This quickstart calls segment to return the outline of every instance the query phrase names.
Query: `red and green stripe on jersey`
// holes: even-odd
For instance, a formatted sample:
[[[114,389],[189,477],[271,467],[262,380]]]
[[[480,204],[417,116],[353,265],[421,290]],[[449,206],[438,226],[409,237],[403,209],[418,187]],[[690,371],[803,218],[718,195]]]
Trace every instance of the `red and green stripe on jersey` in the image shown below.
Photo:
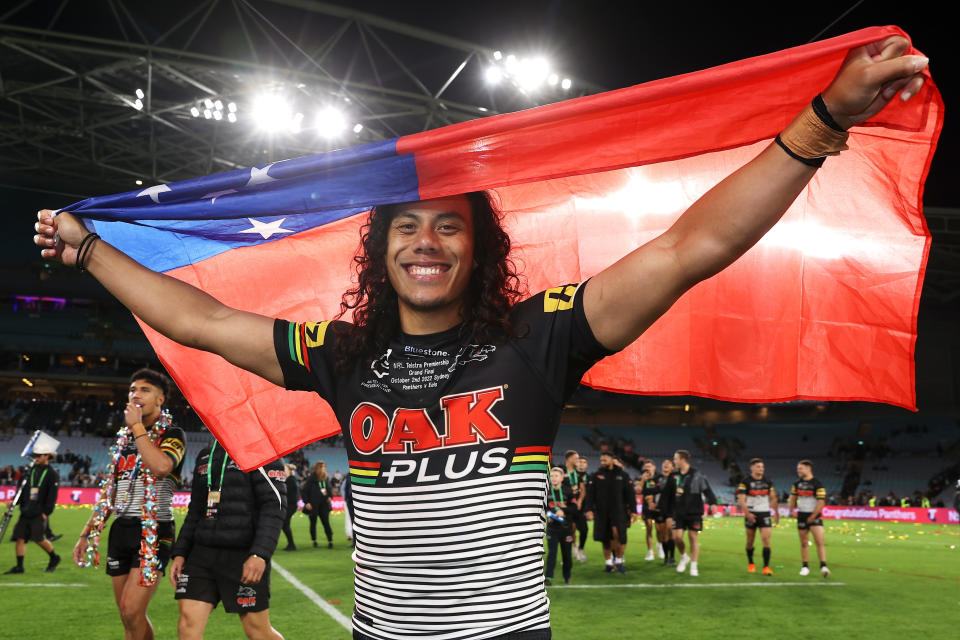
[[[549,472],[550,466],[550,447],[546,446],[532,446],[530,447],[517,447],[513,456],[509,470],[510,472],[521,471],[538,471]]]
[[[373,461],[361,461],[349,460],[349,469],[351,478],[351,482],[366,485],[374,485],[380,474],[380,463]]]

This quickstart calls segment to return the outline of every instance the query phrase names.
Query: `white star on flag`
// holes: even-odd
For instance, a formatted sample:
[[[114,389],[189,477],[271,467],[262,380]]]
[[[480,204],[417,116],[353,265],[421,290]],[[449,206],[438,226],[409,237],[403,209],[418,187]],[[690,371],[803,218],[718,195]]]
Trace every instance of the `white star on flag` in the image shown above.
[[[153,202],[159,204],[158,194],[171,191],[170,187],[165,184],[161,184],[159,185],[155,185],[143,190],[137,194],[137,197],[146,195],[150,197]]]
[[[277,179],[268,175],[268,170],[276,163],[271,163],[261,169],[256,167],[251,167],[251,173],[249,181],[245,186],[247,187],[265,183],[276,180]]]
[[[262,222],[252,218],[247,218],[254,227],[243,230],[239,233],[259,233],[263,239],[269,239],[274,233],[290,233],[294,231],[280,227],[286,218],[283,218],[267,223]]]

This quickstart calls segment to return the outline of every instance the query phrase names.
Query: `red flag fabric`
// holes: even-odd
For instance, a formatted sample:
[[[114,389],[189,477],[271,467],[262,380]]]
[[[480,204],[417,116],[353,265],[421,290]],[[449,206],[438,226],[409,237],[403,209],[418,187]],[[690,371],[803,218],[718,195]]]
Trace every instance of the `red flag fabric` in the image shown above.
[[[943,102],[929,75],[922,91],[908,103],[896,101],[874,119],[850,131],[849,151],[828,160],[773,231],[729,269],[693,288],[633,345],[593,367],[582,381],[592,387],[621,392],[672,395],[690,394],[746,402],[782,401],[799,398],[877,401],[915,409],[913,352],[920,292],[930,239],[921,210],[922,187],[943,121]],[[419,197],[428,198],[489,188],[498,196],[530,292],[588,278],[663,231],[704,192],[755,156],[832,78],[850,48],[903,32],[895,27],[879,27],[715,68],[517,113],[486,118],[398,139],[396,151],[414,157]],[[297,321],[333,319],[350,280],[363,213],[271,242],[232,250],[168,272],[234,306]],[[177,345],[143,326],[159,356],[202,419],[244,469],[250,469],[340,430],[328,406],[314,394],[284,391],[211,355]],[[625,303],[644,291],[622,291]]]

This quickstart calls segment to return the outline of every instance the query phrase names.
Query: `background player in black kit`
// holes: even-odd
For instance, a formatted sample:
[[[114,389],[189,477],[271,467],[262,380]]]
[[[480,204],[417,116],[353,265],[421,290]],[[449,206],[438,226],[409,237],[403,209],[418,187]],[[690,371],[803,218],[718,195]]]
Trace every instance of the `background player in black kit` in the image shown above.
[[[801,460],[797,465],[798,480],[792,486],[789,501],[790,512],[797,508],[797,524],[800,541],[802,566],[800,576],[809,576],[809,534],[813,534],[820,563],[821,575],[825,578],[831,574],[827,565],[823,523],[820,515],[826,503],[826,491],[822,484],[813,474],[813,463],[809,460]]]
[[[658,535],[663,545],[665,554],[664,565],[676,565],[675,555],[676,545],[673,526],[674,522],[676,483],[676,469],[672,459],[663,459],[661,466],[661,489],[655,498],[658,515],[657,519]]]
[[[691,454],[685,450],[678,450],[674,455],[674,463],[677,473],[673,479],[672,485],[674,492],[673,517],[674,540],[682,555],[677,567],[677,572],[682,573],[690,564],[690,576],[699,576],[698,565],[700,550],[699,535],[702,530],[702,523],[704,511],[704,496],[712,508],[717,504],[717,500],[705,475],[690,465]],[[689,544],[689,554],[684,551],[683,531],[687,532]]]
[[[545,568],[545,580],[548,586],[552,583],[557,557],[558,546],[562,557],[562,570],[565,585],[570,583],[573,563],[572,553],[574,525],[569,516],[568,508],[573,500],[572,492],[569,485],[565,480],[566,469],[554,466],[551,470],[546,506],[547,520],[546,534],[548,551]]]
[[[457,551],[439,544],[430,561],[407,562],[404,586],[415,593],[417,612],[408,613],[380,604],[393,583],[383,559],[393,560],[391,547],[377,542],[397,531],[387,520],[360,520],[399,500],[386,486],[392,479],[409,488],[414,467],[423,469],[425,479],[444,473],[442,447],[467,441],[474,449],[459,448],[460,465],[473,464],[473,475],[458,484],[514,486],[539,509],[546,493],[546,463],[563,406],[581,378],[596,361],[631,344],[691,287],[735,262],[775,224],[815,174],[824,157],[845,149],[843,130],[871,118],[899,93],[905,100],[918,93],[926,58],[906,55],[907,39],[893,37],[852,50],[834,79],[821,96],[830,120],[810,106],[755,158],[698,199],[665,232],[582,283],[556,286],[524,301],[510,257],[510,242],[485,193],[453,195],[375,208],[364,231],[357,284],[344,298],[344,311],[353,310],[353,323],[313,323],[292,323],[228,307],[197,288],[149,270],[94,236],[70,213],[39,212],[34,239],[43,257],[74,265],[84,241],[83,267],[149,326],[178,343],[213,352],[279,386],[319,392],[336,411],[359,472],[353,476],[358,570],[355,582],[354,636],[360,640],[396,638],[401,629],[425,637],[439,621],[446,633],[462,637],[530,640],[550,637],[548,602],[541,582],[537,591],[523,590],[521,581],[475,584],[453,601],[435,599],[437,576],[424,577],[439,564],[449,564]],[[412,371],[412,359],[399,362],[396,348],[453,349],[448,370],[434,367],[430,379],[449,373],[450,394],[391,386],[375,377],[390,375],[394,363]],[[526,525],[523,570],[532,576],[542,551],[543,522],[537,528]],[[493,535],[476,561],[482,570],[500,560],[501,536]],[[467,618],[464,608],[495,591],[499,609]],[[356,411],[376,431],[359,434],[351,428]],[[436,424],[444,425],[444,411],[460,431],[439,433]],[[436,493],[440,508],[458,502],[453,496]],[[494,439],[470,440],[482,426]],[[446,528],[476,526],[447,518]],[[379,587],[369,581],[371,572],[377,573]]]
[[[570,488],[571,498],[565,511],[575,534],[580,531],[581,543],[586,535],[586,518],[582,510],[583,503],[586,496],[586,474],[579,471],[577,467],[580,457],[577,451],[567,450],[564,456],[565,462],[563,483]],[[585,562],[586,557],[581,548],[574,539],[572,550],[573,555],[578,561]]]
[[[586,500],[587,518],[594,521],[594,540],[602,543],[605,560],[605,572],[616,570],[621,573],[625,573],[624,560],[625,549],[627,542],[627,529],[636,516],[636,500],[632,481],[611,453],[603,452],[600,459],[601,467],[592,476]]]
[[[9,574],[25,574],[24,561],[27,541],[33,541],[48,553],[49,559],[45,572],[53,572],[62,560],[44,535],[49,517],[56,505],[59,486],[59,477],[57,471],[50,464],[55,455],[55,450],[43,444],[37,444],[31,453],[33,464],[20,480],[23,486],[17,503],[20,507],[20,517],[14,527],[11,539],[15,541],[16,565],[4,573]],[[17,505],[10,503],[10,510]]]
[[[574,555],[580,562],[584,563],[588,560],[585,551],[585,545],[587,541],[588,531],[588,521],[585,513],[583,504],[585,500],[588,486],[591,482],[591,477],[588,471],[589,465],[589,460],[584,456],[580,455],[576,462],[576,466],[579,476],[583,483],[584,488],[580,504],[581,516],[576,526],[578,539],[577,544],[578,550]]]
[[[646,530],[646,539],[648,551],[645,557],[645,561],[653,561],[656,556],[654,549],[654,539],[656,538],[660,556],[664,558],[664,552],[660,541],[656,523],[659,516],[656,507],[655,497],[658,497],[661,489],[660,477],[657,472],[655,463],[648,459],[643,465],[641,498],[642,502],[642,514]]]
[[[180,610],[178,629],[180,640],[201,640],[209,615],[220,601],[226,612],[239,614],[245,634],[251,640],[283,640],[281,635],[271,626],[269,616],[270,582],[270,561],[283,525],[287,508],[285,478],[286,474],[282,464],[277,460],[248,474],[241,470],[215,439],[212,444],[202,449],[196,460],[189,509],[173,549],[169,575]]]
[[[769,565],[771,554],[770,546],[772,527],[771,517],[774,524],[779,524],[778,499],[773,483],[764,474],[764,463],[759,457],[750,460],[750,475],[740,482],[736,490],[736,497],[743,513],[746,532],[746,552],[748,559],[748,573],[755,573],[756,569],[754,561],[754,542],[757,529],[760,528],[763,551],[763,575],[773,576],[773,572]]]

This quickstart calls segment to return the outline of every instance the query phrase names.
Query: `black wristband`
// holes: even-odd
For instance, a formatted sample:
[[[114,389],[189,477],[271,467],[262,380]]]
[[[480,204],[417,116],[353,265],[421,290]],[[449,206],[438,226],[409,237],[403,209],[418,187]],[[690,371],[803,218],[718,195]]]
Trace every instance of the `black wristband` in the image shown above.
[[[805,158],[795,153],[784,144],[779,134],[775,137],[775,143],[779,146],[791,157],[811,167],[818,168],[822,166],[825,160],[825,156],[817,158]]]
[[[829,112],[823,99],[822,94],[818,94],[812,101],[812,107],[815,113],[824,124],[839,132],[846,132],[834,119]]]
[[[85,262],[89,257],[90,250],[96,240],[100,239],[100,236],[96,232],[92,232],[83,238],[78,248],[76,266],[81,272],[85,272]]]

